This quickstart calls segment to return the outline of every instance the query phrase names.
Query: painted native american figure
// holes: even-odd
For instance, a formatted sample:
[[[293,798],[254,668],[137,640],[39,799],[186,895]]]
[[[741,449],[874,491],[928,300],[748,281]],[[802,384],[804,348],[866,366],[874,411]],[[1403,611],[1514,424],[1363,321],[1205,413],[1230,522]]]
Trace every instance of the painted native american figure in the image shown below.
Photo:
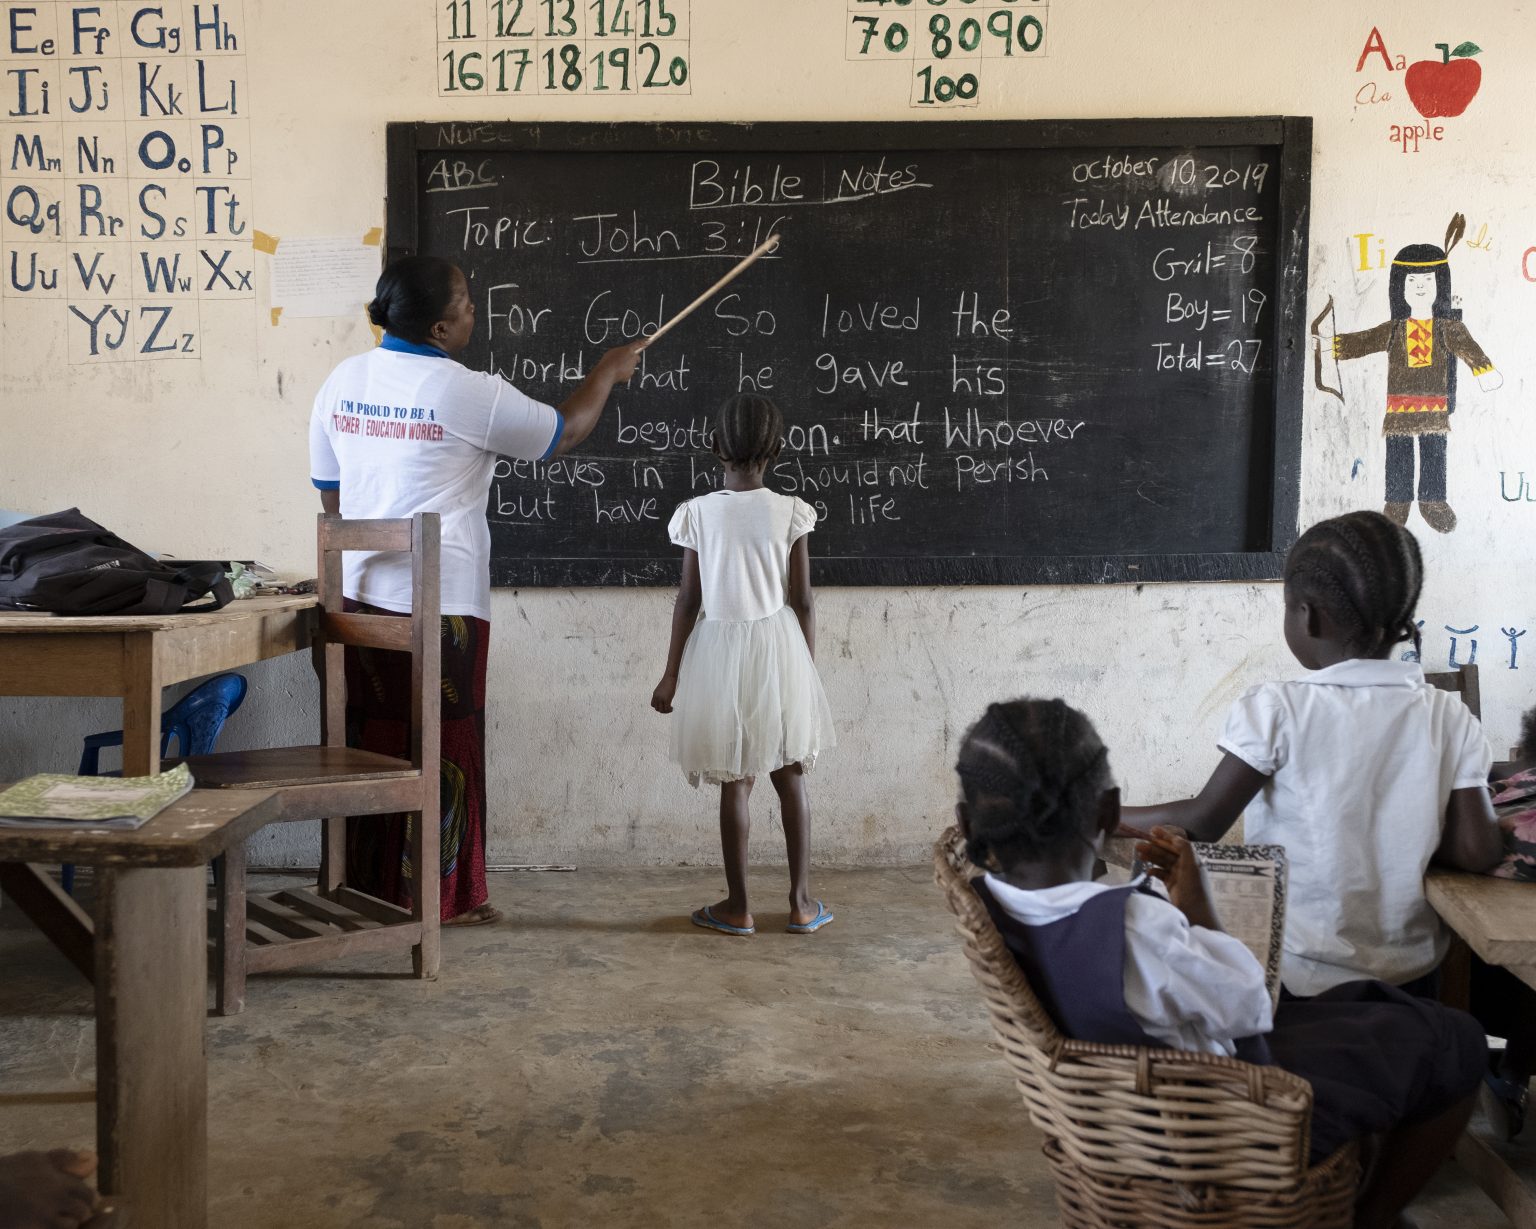
[[[1417,457],[1417,497],[1422,518],[1436,531],[1449,534],[1456,526],[1456,517],[1448,501],[1446,479],[1448,435],[1456,405],[1457,359],[1468,366],[1482,389],[1489,392],[1502,385],[1502,377],[1461,320],[1461,310],[1452,306],[1449,253],[1465,232],[1465,217],[1455,214],[1442,246],[1415,243],[1401,249],[1392,262],[1389,285],[1390,319],[1368,330],[1333,334],[1331,298],[1311,328],[1318,345],[1313,375],[1319,388],[1343,399],[1339,387],[1329,388],[1322,380],[1322,352],[1329,344],[1335,361],[1387,353],[1387,392],[1383,432],[1386,438],[1385,514],[1399,524],[1405,524],[1415,496],[1415,453]]]

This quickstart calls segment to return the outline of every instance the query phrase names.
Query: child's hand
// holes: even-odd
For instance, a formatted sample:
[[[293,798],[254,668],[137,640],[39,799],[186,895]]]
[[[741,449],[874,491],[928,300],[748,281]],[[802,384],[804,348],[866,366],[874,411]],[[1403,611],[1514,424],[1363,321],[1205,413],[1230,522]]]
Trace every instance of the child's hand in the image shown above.
[[[96,1170],[95,1154],[56,1151],[49,1153],[23,1153],[0,1157],[0,1229],[75,1229],[91,1221],[99,1205],[97,1193],[86,1181]]]
[[[651,707],[659,713],[668,714],[672,712],[672,703],[677,687],[677,680],[675,676],[668,675],[663,677],[661,681],[654,690],[651,700]]]
[[[1178,828],[1161,826],[1151,829],[1152,840],[1138,843],[1135,854],[1146,865],[1148,874],[1162,881],[1168,889],[1170,899],[1192,924],[1215,930],[1221,929],[1210,898],[1210,890],[1203,866],[1183,830]]]

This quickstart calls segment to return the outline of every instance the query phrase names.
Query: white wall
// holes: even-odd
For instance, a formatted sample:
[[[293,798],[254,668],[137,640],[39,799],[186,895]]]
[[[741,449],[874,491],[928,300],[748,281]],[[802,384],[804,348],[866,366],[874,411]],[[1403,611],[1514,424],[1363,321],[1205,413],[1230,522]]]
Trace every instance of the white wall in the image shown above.
[[[1449,538],[1410,522],[1426,551],[1425,658],[1443,667],[1456,627],[1463,661],[1477,639],[1487,723],[1496,749],[1514,740],[1520,709],[1536,701],[1536,647],[1510,671],[1510,639],[1536,612],[1536,582],[1522,565],[1536,503],[1509,499],[1524,472],[1536,487],[1536,435],[1527,388],[1536,368],[1527,340],[1536,322],[1532,212],[1528,66],[1536,54],[1536,21],[1518,7],[1401,1],[1378,12],[1320,0],[1276,6],[1173,0],[1054,0],[1046,60],[986,69],[980,107],[931,119],[1296,114],[1315,116],[1310,310],[1334,294],[1341,329],[1365,327],[1385,317],[1386,270],[1357,268],[1358,233],[1378,235],[1389,253],[1410,242],[1437,242],[1457,210],[1488,246],[1458,248],[1451,263],[1468,324],[1506,378],[1492,395],[1463,378],[1451,449],[1451,495],[1462,524]],[[842,862],[917,860],[950,811],[955,742],[988,700],[1021,692],[1065,695],[1099,721],[1131,801],[1195,789],[1211,766],[1222,712],[1245,685],[1294,670],[1280,638],[1280,595],[1274,584],[1130,588],[841,589],[821,592],[822,666],[843,741],[811,780],[821,857]],[[362,319],[269,319],[266,258],[256,256],[254,297],[202,305],[199,360],[71,364],[60,304],[6,296],[0,435],[0,506],[38,512],[75,504],[142,544],[188,555],[232,553],[307,572],[316,499],[307,482],[305,428],[311,394],[333,363],[373,342]],[[250,108],[246,175],[251,224],[275,236],[358,235],[383,224],[385,122],[400,119],[909,120],[909,64],[850,64],[843,56],[847,5],[830,0],[692,0],[691,95],[664,98],[534,97],[501,104],[440,98],[435,85],[435,0],[326,4],[264,0],[244,6],[238,64]],[[666,646],[669,594],[615,590],[497,591],[489,711],[492,861],[699,862],[716,859],[712,796],[690,791],[666,761],[666,724],[646,707]],[[1307,392],[1302,523],[1380,501],[1384,366],[1374,359],[1343,367],[1345,403]],[[1379,55],[1355,70],[1374,23],[1394,59],[1436,57],[1433,43],[1475,41],[1485,76],[1472,106],[1415,154],[1389,142],[1389,125],[1422,122]],[[0,777],[74,764],[80,735],[118,722],[101,702],[0,700]],[[252,669],[254,695],[230,728],[228,746],[284,740],[314,727],[313,683],[302,660]],[[257,860],[314,860],[295,833],[266,836]],[[761,854],[777,850],[764,799]],[[1390,101],[1360,103],[1370,82]]]

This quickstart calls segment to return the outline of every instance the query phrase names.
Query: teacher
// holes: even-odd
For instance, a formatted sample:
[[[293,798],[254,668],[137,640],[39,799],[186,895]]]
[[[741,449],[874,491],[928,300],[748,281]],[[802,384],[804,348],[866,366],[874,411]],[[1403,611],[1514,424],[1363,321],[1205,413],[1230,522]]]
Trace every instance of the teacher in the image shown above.
[[[377,349],[342,360],[323,384],[314,402],[310,428],[311,476],[325,511],[354,519],[408,518],[421,511],[441,515],[442,696],[441,797],[441,915],[444,925],[481,925],[501,916],[487,901],[484,700],[490,613],[488,495],[496,458],[546,460],[577,447],[594,430],[615,384],[631,378],[644,342],[608,350],[559,410],[530,398],[497,375],[469,370],[454,358],[474,335],[475,311],[466,277],[455,264],[432,256],[411,256],[392,263],[380,277],[368,315],[385,333]],[[346,649],[348,743],[395,757],[407,754],[411,659],[404,653]],[[410,905],[412,873],[406,815],[347,820],[347,883],[398,906]],[[344,557],[345,609],[403,616],[411,611],[410,560],[399,553],[348,552]],[[370,431],[369,426],[402,420],[421,430]]]

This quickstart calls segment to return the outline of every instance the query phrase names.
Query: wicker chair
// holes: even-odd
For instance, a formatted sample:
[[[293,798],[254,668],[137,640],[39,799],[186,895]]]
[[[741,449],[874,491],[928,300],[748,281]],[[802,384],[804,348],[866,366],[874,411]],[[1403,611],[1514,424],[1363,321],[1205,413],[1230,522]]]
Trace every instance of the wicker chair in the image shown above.
[[[958,923],[971,969],[982,989],[995,1034],[1034,1124],[1045,1136],[1044,1152],[1054,1174],[1061,1221],[1071,1229],[1170,1229],[1345,1228],[1351,1225],[1359,1171],[1358,1147],[1350,1144],[1309,1169],[1311,1084],[1277,1068],[1191,1052],[1093,1044],[1065,1039],[1045,1012],[970,883],[979,872],[968,860],[958,830],[950,828],[934,847],[935,876]]]

